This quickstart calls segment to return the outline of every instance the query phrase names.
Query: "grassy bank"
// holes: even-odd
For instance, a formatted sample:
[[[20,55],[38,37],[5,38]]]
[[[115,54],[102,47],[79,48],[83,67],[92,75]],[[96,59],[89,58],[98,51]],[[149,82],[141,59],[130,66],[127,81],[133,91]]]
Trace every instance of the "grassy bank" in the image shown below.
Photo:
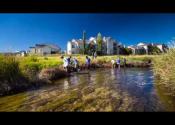
[[[11,56],[4,56],[0,55],[0,96],[5,95],[13,94],[24,91],[30,89],[35,88],[48,83],[48,81],[44,81],[43,79],[39,79],[39,75],[38,74],[41,70],[42,69],[46,67],[52,67],[53,65],[49,66],[45,66],[44,63],[41,63],[37,60],[40,60],[36,57],[28,57],[22,58]],[[64,72],[61,72],[61,75],[59,74],[60,70],[56,70],[53,75],[55,75],[59,77],[65,75]],[[59,64],[57,63],[58,64],[54,64],[55,66]],[[52,79],[52,76],[48,76],[51,77]],[[40,67],[41,66],[43,67]]]
[[[175,49],[170,49],[167,53],[153,59],[155,60],[153,60],[154,68],[153,66],[155,76],[158,78],[158,84],[160,84],[167,88],[168,91],[172,93],[172,95],[175,95]]]
[[[40,70],[44,68],[48,68],[57,66],[61,66],[63,63],[62,58],[61,60],[61,55],[55,55],[51,56],[47,56],[43,57],[44,56],[39,56],[23,57],[19,58],[20,65],[24,70],[29,69],[33,69]],[[113,59],[115,60],[119,57],[120,57],[122,61],[120,62],[123,62],[123,58],[126,58],[128,63],[133,63],[137,62],[139,63],[146,62],[150,59],[153,60],[151,59],[157,56],[153,55],[138,55],[124,56],[120,56],[114,55],[116,56],[98,56],[97,59],[92,59],[92,57],[91,56],[92,62],[93,63],[111,63],[112,58]],[[80,64],[81,65],[85,63],[85,59],[86,55],[72,55],[72,58],[77,58]]]
[[[28,84],[27,85],[27,80],[23,74],[22,73],[20,68],[19,67],[19,63],[16,59],[16,58],[10,56],[4,57],[5,56],[0,56],[0,95],[7,94],[11,93],[12,91],[11,90],[17,91],[21,89],[26,87]]]

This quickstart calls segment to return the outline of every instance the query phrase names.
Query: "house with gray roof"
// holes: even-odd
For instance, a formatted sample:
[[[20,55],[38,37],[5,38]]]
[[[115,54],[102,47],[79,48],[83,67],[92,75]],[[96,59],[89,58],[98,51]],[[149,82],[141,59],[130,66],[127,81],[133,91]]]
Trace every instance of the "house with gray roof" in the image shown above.
[[[34,47],[30,47],[29,54],[40,55],[55,54],[61,53],[61,48],[56,45],[50,44],[35,44],[35,46]]]

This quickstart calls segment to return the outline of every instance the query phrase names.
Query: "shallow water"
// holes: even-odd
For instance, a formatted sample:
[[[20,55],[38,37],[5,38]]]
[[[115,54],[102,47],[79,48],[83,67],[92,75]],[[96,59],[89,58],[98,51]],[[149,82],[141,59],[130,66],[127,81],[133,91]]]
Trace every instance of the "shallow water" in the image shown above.
[[[90,74],[82,75],[75,75],[72,77],[59,81],[56,82],[59,83],[65,83],[60,86],[61,89],[67,89],[73,87],[74,87],[79,84],[85,84],[84,87],[88,84],[96,85],[101,86],[102,84],[106,86],[112,86],[112,89],[115,89],[115,85],[118,88],[120,88],[120,91],[124,91],[128,92],[131,96],[136,97],[137,101],[134,108],[133,106],[133,111],[166,111],[165,107],[160,100],[156,90],[154,86],[154,78],[153,73],[151,69],[143,68],[130,68],[122,69],[122,67],[119,71],[119,69],[99,69],[95,71],[91,71],[91,73]]]
[[[26,92],[11,96],[1,97],[0,100],[0,111],[37,111],[39,107],[40,109],[47,104],[47,112],[50,105],[54,105],[54,110],[50,111],[57,111],[58,106],[56,100],[61,100],[64,94],[72,91],[81,92],[85,88],[90,86],[96,89],[102,87],[106,88],[110,88],[113,92],[117,92],[120,98],[121,104],[124,108],[120,111],[175,111],[175,105],[174,98],[167,97],[163,89],[157,86],[155,82],[152,70],[149,68],[122,68],[120,69],[98,69],[94,71],[90,71],[89,74],[74,74],[70,77],[61,79],[54,82],[54,85],[48,86],[43,87],[37,90],[31,91]],[[63,107],[66,105],[62,105],[61,111],[68,110],[69,112],[69,108]],[[83,100],[78,98],[80,97],[78,96],[75,98],[78,100]],[[77,103],[75,102],[69,101],[68,103]],[[100,96],[95,94],[92,96]],[[102,100],[107,99],[106,97]],[[120,109],[120,107],[117,108]],[[126,97],[127,94],[127,99]],[[119,110],[114,110],[117,111]]]

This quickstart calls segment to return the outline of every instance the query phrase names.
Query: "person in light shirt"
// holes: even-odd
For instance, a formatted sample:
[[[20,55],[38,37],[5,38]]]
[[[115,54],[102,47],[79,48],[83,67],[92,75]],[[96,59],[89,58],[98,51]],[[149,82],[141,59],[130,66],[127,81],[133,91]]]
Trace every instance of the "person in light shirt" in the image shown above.
[[[63,56],[61,56],[61,59],[63,59],[63,67],[65,71],[66,69],[66,72],[69,72],[69,59]]]
[[[111,60],[112,66],[112,68],[115,68],[115,60]]]
[[[76,72],[77,71],[78,71],[79,64],[78,66],[79,63],[77,59],[75,58],[73,58],[73,65],[75,66],[73,66]]]

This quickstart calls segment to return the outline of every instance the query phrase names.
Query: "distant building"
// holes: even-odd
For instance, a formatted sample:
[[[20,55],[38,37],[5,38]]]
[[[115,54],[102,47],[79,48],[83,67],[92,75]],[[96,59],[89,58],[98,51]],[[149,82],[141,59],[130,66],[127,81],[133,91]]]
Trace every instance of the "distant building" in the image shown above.
[[[77,40],[75,39],[70,40],[72,41],[68,41],[67,46],[67,54],[79,54],[84,52],[82,52],[83,50],[83,40],[81,39]],[[87,42],[87,41],[86,40],[86,42]]]
[[[161,52],[165,52],[165,51],[167,48],[168,47],[164,44],[159,44],[151,43],[147,44],[142,42],[140,43],[139,43],[135,46],[132,45],[127,47],[128,48],[132,50],[132,54],[138,54],[136,55],[144,54],[148,54],[149,52],[149,48],[147,47],[151,46],[159,48]]]
[[[157,46],[161,51],[161,52],[165,52],[168,48],[168,46],[164,44],[154,44],[152,43],[153,46]]]
[[[148,44],[142,43],[143,42],[139,43],[135,46],[132,45],[127,47],[132,50],[132,54],[135,54],[133,55],[138,54],[138,55],[141,54],[148,54]]]
[[[35,47],[30,47],[29,53],[32,54],[41,55],[54,54],[61,53],[61,48],[55,45],[49,44],[36,44]]]
[[[19,51],[15,52],[15,55],[18,56],[22,56],[23,57],[27,55],[27,52],[23,50],[21,51]]]
[[[102,54],[107,55],[119,54],[119,51],[118,50],[120,49],[121,45],[119,45],[119,43],[115,40],[110,37],[103,37],[102,40],[103,40],[102,43]],[[82,53],[83,49],[83,40],[81,39],[78,40],[74,39],[70,40],[72,41],[68,41],[67,46],[67,54],[78,54]],[[84,46],[87,46],[91,44],[92,45],[96,48],[97,46],[97,38],[95,37],[90,37],[88,41],[87,39],[85,43],[87,44]]]

